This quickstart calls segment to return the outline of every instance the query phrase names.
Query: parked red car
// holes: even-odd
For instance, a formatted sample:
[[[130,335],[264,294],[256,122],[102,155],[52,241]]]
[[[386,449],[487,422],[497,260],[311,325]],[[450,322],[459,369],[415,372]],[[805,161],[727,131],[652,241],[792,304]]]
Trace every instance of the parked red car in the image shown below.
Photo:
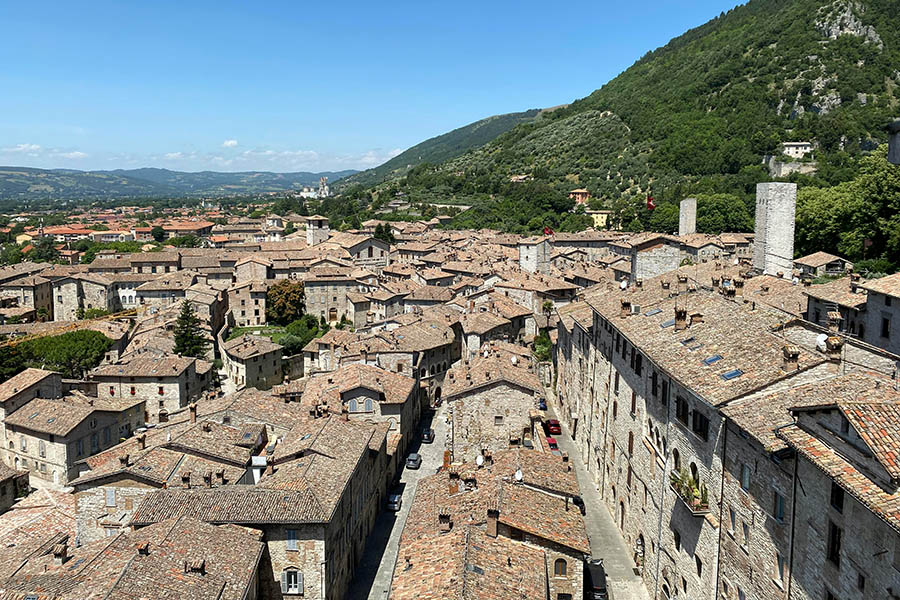
[[[560,422],[556,419],[549,419],[546,423],[547,432],[552,435],[561,435],[561,427]]]
[[[550,450],[556,450],[558,449],[558,445],[555,439],[551,437],[547,437],[546,440]]]

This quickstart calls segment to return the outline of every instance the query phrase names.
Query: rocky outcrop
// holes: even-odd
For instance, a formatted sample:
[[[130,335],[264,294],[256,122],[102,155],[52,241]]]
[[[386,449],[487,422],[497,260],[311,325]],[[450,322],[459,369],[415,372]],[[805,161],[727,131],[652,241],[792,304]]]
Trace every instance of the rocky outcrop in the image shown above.
[[[863,38],[869,43],[873,44],[883,51],[883,41],[874,27],[865,25],[860,18],[865,12],[865,6],[860,2],[853,0],[837,0],[830,5],[820,9],[816,25],[817,30],[828,39],[836,39],[843,35],[852,35]]]

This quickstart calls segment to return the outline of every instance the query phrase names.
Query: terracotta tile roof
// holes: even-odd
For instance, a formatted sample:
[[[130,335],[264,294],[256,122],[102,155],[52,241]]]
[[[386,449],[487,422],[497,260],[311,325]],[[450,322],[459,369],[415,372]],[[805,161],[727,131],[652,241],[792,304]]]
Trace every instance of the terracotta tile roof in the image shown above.
[[[25,370],[13,376],[0,384],[0,403],[5,402],[17,394],[35,385],[48,378],[58,374],[52,371],[34,368],[26,368]]]
[[[181,357],[174,355],[170,355],[163,358],[156,356],[137,356],[116,364],[101,365],[90,372],[93,377],[180,377],[198,359]]]
[[[544,551],[501,537],[489,537],[482,528],[474,526],[462,526],[438,537],[412,540],[402,548],[401,556],[396,562],[389,595],[396,600],[531,600],[545,597],[547,583]]]
[[[822,284],[809,286],[804,288],[804,293],[808,296],[824,301],[859,310],[865,307],[867,300],[866,290],[852,283],[849,277],[844,277]]]
[[[712,405],[718,405],[771,384],[789,375],[782,371],[780,362],[784,341],[772,330],[780,325],[782,318],[773,313],[750,310],[751,306],[729,300],[719,294],[704,291],[690,292],[671,297],[660,298],[665,290],[644,281],[644,289],[606,294],[594,294],[585,298],[594,310],[607,319],[655,363]],[[824,357],[800,348],[799,364],[802,370],[824,362]],[[675,331],[674,320],[676,306],[685,310],[690,326],[681,331]],[[640,308],[640,314],[621,317],[623,299]]]
[[[900,533],[900,494],[895,490],[887,491],[874,482],[851,463],[822,441],[796,424],[779,430],[778,434],[786,443],[837,483],[849,494],[887,523],[896,531]]]
[[[560,544],[569,548],[590,554],[590,547],[583,519],[578,508],[569,500],[535,490],[523,485],[505,482],[501,484],[497,504],[500,513],[499,522],[534,535]]]
[[[113,402],[107,401],[93,401],[72,395],[65,398],[55,399],[36,398],[30,401],[14,413],[6,417],[6,424],[38,432],[61,436],[66,436],[76,427],[96,412],[120,412],[144,403],[144,399],[128,398],[121,398]]]
[[[280,351],[282,347],[264,336],[259,336],[246,334],[224,343],[223,348],[229,355],[242,360],[272,352]]]
[[[474,359],[467,365],[463,362],[456,365],[448,372],[444,382],[444,397],[447,399],[476,392],[487,386],[496,385],[500,383],[510,384],[529,391],[539,396],[543,396],[544,392],[537,375],[528,369],[528,364],[520,364],[524,361],[518,361],[515,365],[512,360],[493,355],[486,358],[480,356]]]
[[[408,400],[416,387],[415,379],[374,366],[354,363],[339,367],[336,371],[314,376],[307,380],[301,403],[309,408],[325,403],[333,412],[340,413],[342,408],[342,395],[359,388],[368,389],[383,395],[384,399],[378,402],[386,404],[403,404]]]
[[[406,300],[432,301],[439,302],[446,302],[452,299],[454,295],[453,291],[448,287],[444,286],[422,286],[413,290],[406,298]]]
[[[819,251],[794,260],[794,265],[801,265],[816,268],[824,266],[829,263],[838,260],[847,260],[837,256],[821,251]]]
[[[862,281],[861,286],[870,291],[896,297],[900,297],[900,273],[896,273],[882,278]]]

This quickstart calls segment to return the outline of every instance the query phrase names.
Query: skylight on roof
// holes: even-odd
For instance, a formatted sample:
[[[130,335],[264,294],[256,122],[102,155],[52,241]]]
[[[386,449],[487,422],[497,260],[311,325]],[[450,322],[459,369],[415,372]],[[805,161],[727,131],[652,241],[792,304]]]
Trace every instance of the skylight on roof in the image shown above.
[[[693,336],[690,337],[685,339],[681,341],[681,345],[688,346],[694,342],[695,342],[696,338]]]
[[[743,371],[739,369],[734,369],[721,374],[721,378],[726,381],[732,380],[737,378],[743,375]]]
[[[662,309],[658,308],[655,308],[651,310],[644,313],[644,316],[653,316],[662,312]]]
[[[723,358],[720,354],[715,354],[703,360],[704,363],[708,366],[709,366],[720,360],[724,359]]]
[[[666,328],[674,326],[675,322],[675,320],[674,319],[670,319],[660,324],[661,329],[662,328]]]

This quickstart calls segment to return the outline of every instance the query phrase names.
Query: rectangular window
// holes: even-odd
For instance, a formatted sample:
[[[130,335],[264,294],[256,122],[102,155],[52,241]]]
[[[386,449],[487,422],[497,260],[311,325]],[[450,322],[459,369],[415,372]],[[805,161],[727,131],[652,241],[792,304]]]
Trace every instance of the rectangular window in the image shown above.
[[[158,386],[158,395],[162,396],[163,394],[164,396],[164,387],[162,386]]]
[[[773,512],[773,516],[776,520],[780,522],[784,520],[785,512],[785,498],[780,494],[776,491],[774,493]]]
[[[749,544],[750,530],[749,526],[746,521],[742,521],[742,528],[743,538],[741,544],[745,550]]]
[[[677,395],[676,400],[676,417],[682,424],[687,425],[689,420],[689,409],[687,401],[683,398]]]
[[[22,452],[27,452],[27,440],[25,437],[21,437],[23,438],[20,438],[20,447]]]
[[[730,525],[729,532],[733,534],[735,530],[736,522],[736,514],[733,508],[729,507],[729,523]]]
[[[844,490],[839,485],[832,481],[830,496],[830,504],[838,513],[842,513],[844,505]]]
[[[109,386],[109,394],[110,396],[114,396],[115,394],[115,390],[114,386]]]
[[[616,372],[614,380],[614,394],[618,395],[619,391],[620,377],[618,372]]]
[[[131,386],[130,389],[130,395],[134,396],[135,394],[136,396],[136,390],[135,386]]]
[[[84,452],[84,448],[83,439],[79,439],[76,443],[76,455],[78,456],[82,456]]]
[[[658,394],[658,373],[654,370],[651,375],[651,393],[655,398]]]
[[[840,567],[840,555],[842,536],[842,529],[829,520],[829,525],[827,543],[827,549],[826,558],[837,567]]]
[[[116,489],[107,488],[105,491],[105,507],[116,507]]]
[[[294,569],[289,569],[282,572],[282,593],[287,594],[296,594],[298,595],[303,593],[303,574]]]
[[[638,352],[635,359],[635,371],[638,376],[642,376],[643,359],[642,355]]]
[[[286,546],[287,550],[298,550],[298,541],[297,530],[293,529],[286,529]]]
[[[692,417],[692,428],[693,432],[704,440],[708,440],[709,430],[709,419],[704,415],[698,411],[694,410]]]
[[[785,577],[785,568],[786,562],[784,557],[780,553],[776,553],[776,581],[783,584]]]
[[[662,380],[662,387],[661,402],[664,406],[668,404],[669,392],[669,382],[666,380]]]
[[[741,487],[744,491],[748,491],[750,486],[751,474],[751,470],[750,466],[746,464],[741,464]]]
[[[890,318],[886,317],[882,317],[881,324],[881,338],[890,338]]]
[[[496,415],[494,420],[495,426],[502,426],[503,424],[503,416],[499,415]]]

